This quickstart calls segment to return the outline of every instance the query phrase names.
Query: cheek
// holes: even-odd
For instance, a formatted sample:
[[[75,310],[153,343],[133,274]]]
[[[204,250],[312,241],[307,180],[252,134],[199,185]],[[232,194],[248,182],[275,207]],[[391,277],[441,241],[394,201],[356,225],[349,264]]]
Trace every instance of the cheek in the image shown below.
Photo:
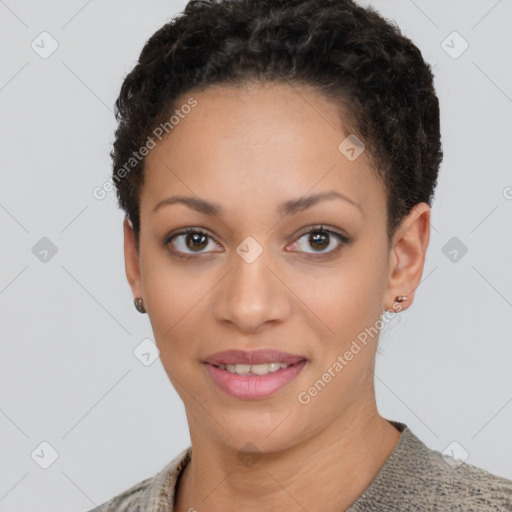
[[[202,278],[194,278],[194,271],[189,269],[185,271],[183,267],[170,263],[168,259],[159,255],[154,255],[143,260],[142,269],[142,287],[145,300],[146,308],[150,313],[150,320],[156,343],[160,351],[163,364],[166,360],[171,364],[175,364],[176,357],[182,361],[190,360],[190,356],[201,343],[201,334],[204,336],[204,326],[201,333],[201,327],[205,325],[205,312],[202,310],[205,306],[208,293],[212,286],[209,282],[206,273],[202,272]]]
[[[296,278],[293,289],[303,306],[303,314],[309,318],[308,322],[316,324],[316,330],[321,329],[327,338],[341,338],[346,339],[375,320],[381,312],[380,307],[383,291],[382,269],[373,262],[366,261],[362,258],[354,257],[346,260],[338,267],[315,273],[314,279],[301,280]]]
[[[320,319],[310,314],[310,330],[315,330],[319,341],[313,352],[317,356],[313,362],[310,373],[301,390],[311,398],[309,413],[323,415],[326,420],[333,421],[339,412],[347,407],[370,388],[373,381],[372,367],[374,363],[379,334],[380,281],[377,273],[372,273],[363,265],[356,265],[345,271],[334,274],[323,283],[317,281],[314,294],[310,292],[308,300]],[[329,326],[330,330],[325,330],[325,325]]]
[[[160,360],[169,379],[184,403],[189,403],[191,396],[199,396],[202,390],[199,384],[198,373],[201,369],[199,358],[200,350],[205,334],[204,321],[205,313],[200,311],[198,302],[203,294],[193,290],[184,293],[181,287],[170,281],[160,281],[152,285],[148,285],[148,293],[152,298],[150,319],[155,341],[160,353]]]
[[[317,404],[327,405],[331,399],[340,404],[350,401],[357,392],[367,384],[370,375],[369,368],[373,365],[378,342],[381,313],[381,307],[385,281],[385,269],[378,252],[362,245],[345,258],[340,266],[330,270],[323,275],[316,275],[315,280],[301,285],[297,293],[316,315],[312,315],[307,307],[303,313],[308,315],[309,329],[315,331],[318,344],[315,351],[317,355],[316,362],[311,368],[314,379],[326,380],[330,382],[322,392]],[[331,374],[324,375],[330,370]],[[340,362],[338,356],[342,358]]]

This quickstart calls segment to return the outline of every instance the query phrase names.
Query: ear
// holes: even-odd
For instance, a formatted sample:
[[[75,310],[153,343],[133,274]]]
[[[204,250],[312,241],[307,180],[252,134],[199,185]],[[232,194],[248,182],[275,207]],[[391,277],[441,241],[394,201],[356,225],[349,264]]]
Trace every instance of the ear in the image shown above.
[[[142,291],[140,274],[139,251],[136,241],[132,223],[126,216],[123,222],[124,241],[125,270],[127,279],[132,291],[134,298],[138,297],[142,297]]]
[[[420,283],[423,271],[427,249],[430,237],[430,206],[425,203],[420,203],[414,206],[410,214],[405,218],[395,234],[391,247],[388,286],[385,298],[385,304],[390,305],[386,310],[398,311],[393,306],[396,297],[400,295],[408,296],[408,301],[400,303],[400,310],[406,309],[412,304],[416,290]]]

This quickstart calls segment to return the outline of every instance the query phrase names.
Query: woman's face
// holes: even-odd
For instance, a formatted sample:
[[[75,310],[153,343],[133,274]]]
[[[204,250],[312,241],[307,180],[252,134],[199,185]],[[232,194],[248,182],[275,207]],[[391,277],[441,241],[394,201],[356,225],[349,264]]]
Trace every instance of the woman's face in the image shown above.
[[[340,144],[351,134],[343,128],[335,106],[317,93],[279,84],[246,88],[213,87],[193,95],[197,103],[146,157],[145,180],[140,199],[141,228],[139,260],[127,222],[125,228],[127,275],[135,296],[143,297],[163,365],[186,408],[192,438],[210,439],[238,449],[249,441],[263,451],[276,451],[306,440],[333,424],[374,415],[373,366],[378,336],[374,333],[384,310],[392,308],[395,295],[412,295],[410,277],[394,272],[399,254],[387,245],[385,190],[371,172],[365,150],[359,156]],[[254,351],[264,349],[277,350],[307,361],[268,375],[237,375],[204,363],[215,353],[229,350]],[[163,201],[175,196],[191,199],[194,203]],[[203,201],[214,204],[217,211],[196,204]],[[261,365],[255,370],[264,373],[270,369]],[[186,104],[190,94],[177,105]],[[192,227],[193,233],[181,233]]]

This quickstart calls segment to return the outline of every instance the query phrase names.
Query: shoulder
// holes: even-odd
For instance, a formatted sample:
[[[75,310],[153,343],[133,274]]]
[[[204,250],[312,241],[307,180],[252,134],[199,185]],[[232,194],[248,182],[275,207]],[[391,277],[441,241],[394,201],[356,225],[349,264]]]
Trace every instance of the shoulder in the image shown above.
[[[132,486],[126,490],[88,512],[172,512],[172,505],[177,477],[182,469],[190,459],[191,447],[188,447],[177,455],[174,459],[165,466],[155,475],[145,479]]]
[[[512,481],[496,475],[470,464],[456,460],[437,451],[426,448],[429,452],[428,474],[424,471],[418,471],[416,479],[416,488],[421,481],[425,482],[426,486],[421,486],[422,491],[419,495],[433,504],[441,504],[451,511],[464,511],[471,510],[477,512],[491,510],[505,512],[512,512]]]
[[[393,511],[394,512],[410,510],[464,512],[468,511],[481,512],[492,510],[498,512],[512,512],[512,481],[493,474],[480,468],[445,455],[428,447],[404,425],[401,439],[375,478],[354,504],[349,508],[349,512],[359,512],[365,510]]]

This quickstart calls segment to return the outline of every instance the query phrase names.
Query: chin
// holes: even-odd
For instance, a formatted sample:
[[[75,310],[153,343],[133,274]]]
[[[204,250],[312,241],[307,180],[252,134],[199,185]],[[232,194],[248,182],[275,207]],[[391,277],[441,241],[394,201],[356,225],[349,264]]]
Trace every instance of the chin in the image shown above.
[[[299,438],[299,426],[296,421],[291,420],[292,416],[282,408],[280,412],[268,413],[264,417],[256,411],[252,412],[247,411],[239,412],[234,411],[229,414],[222,414],[222,425],[225,430],[215,422],[210,426],[217,431],[217,436],[221,438],[224,444],[228,445],[234,450],[252,450],[264,453],[274,453],[287,449],[295,444]]]

